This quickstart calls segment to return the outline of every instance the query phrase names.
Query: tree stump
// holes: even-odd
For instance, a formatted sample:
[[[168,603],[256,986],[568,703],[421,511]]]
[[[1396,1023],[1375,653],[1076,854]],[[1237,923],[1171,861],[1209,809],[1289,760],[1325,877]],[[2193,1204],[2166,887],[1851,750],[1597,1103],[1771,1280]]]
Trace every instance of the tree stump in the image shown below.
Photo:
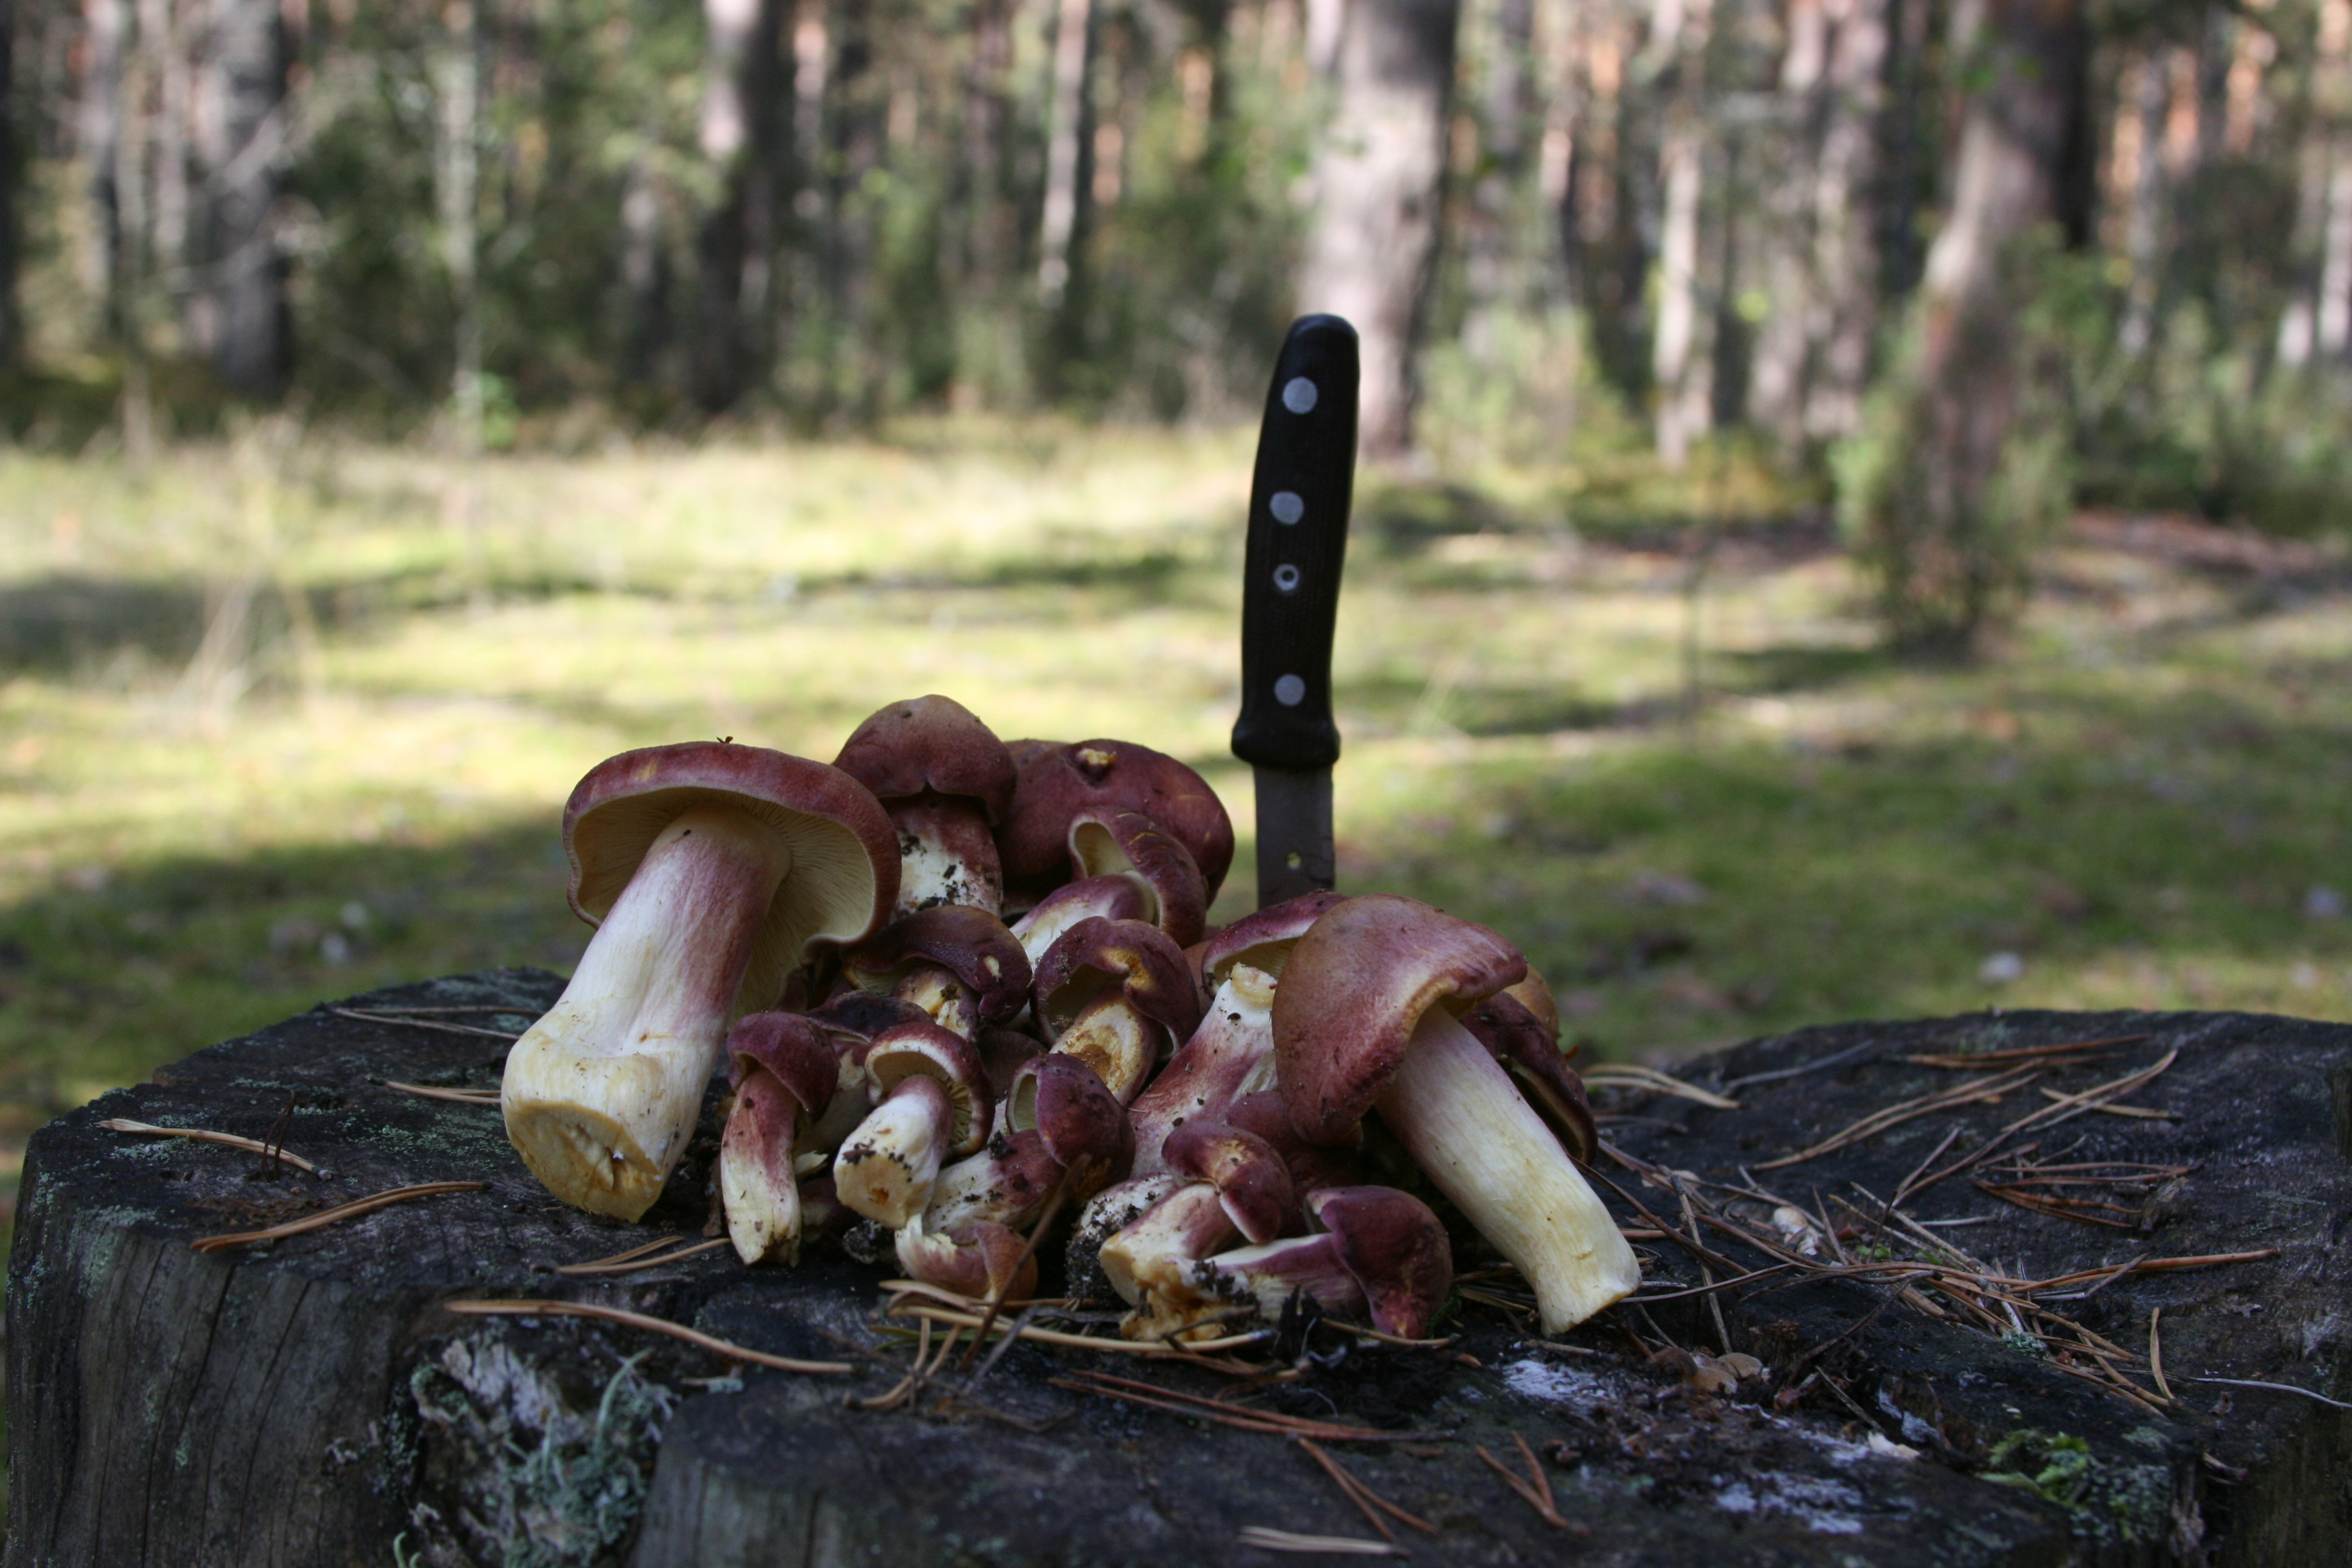
[[[709,1218],[707,1137],[642,1225],[622,1226],[554,1204],[507,1147],[496,1107],[420,1099],[384,1081],[493,1088],[502,1043],[425,1024],[518,1031],[560,992],[555,975],[499,970],[379,992],[205,1050],[45,1127],[29,1147],[8,1294],[9,1564],[558,1564],[1278,1563],[1244,1530],[1343,1538],[1431,1563],[2341,1563],[2352,1529],[2352,1028],[2246,1016],[2022,1014],[1810,1030],[1706,1058],[1685,1074],[1740,1102],[1717,1110],[1663,1094],[1601,1094],[1622,1223],[1642,1233],[1651,1294],[1701,1285],[1700,1260],[1671,1238],[1693,1194],[1714,1277],[1780,1266],[1722,1291],[1616,1309],[1558,1343],[1544,1343],[1472,1237],[1456,1244],[1465,1290],[1444,1350],[1383,1346],[1298,1321],[1253,1353],[1288,1381],[1018,1342],[977,1378],[952,1362],[916,1396],[882,1409],[910,1353],[876,1321],[884,1267],[819,1254],[796,1269],[744,1269],[724,1247],[634,1274],[552,1273],[663,1236],[698,1240]],[[1330,1458],[1423,1525],[1360,1510],[1304,1445],[1073,1387],[1078,1373],[1108,1373],[1250,1411],[1378,1428],[1393,1441],[1324,1444]],[[1996,1335],[1935,1281],[1890,1265],[1957,1256],[2011,1281],[2092,1273],[2034,1299],[2099,1340],[2054,1355],[2032,1317]],[[628,1327],[573,1318],[456,1316],[448,1301],[551,1297],[648,1312],[772,1355],[850,1361],[850,1377],[763,1371]],[[380,1190],[429,1181],[479,1181],[263,1246],[196,1252],[193,1239],[271,1225]],[[1864,1116],[1990,1080],[2000,1094],[1922,1113],[1836,1151],[1774,1167]],[[119,1118],[273,1139],[323,1168],[310,1176],[222,1145],[110,1131]],[[1887,1213],[1885,1201],[2038,1109],[2044,1121]],[[2059,1101],[2177,1053],[2168,1069],[2126,1097],[2134,1116]],[[1523,1437],[1562,1522],[1549,1522],[1479,1454],[1524,1477]],[[2116,1161],[2182,1174],[2118,1185],[2062,1185]],[[2157,1309],[2168,1401],[2144,1363]],[[2021,1055],[2033,1046],[2122,1038],[2088,1054]],[[2158,1272],[2164,1261],[2240,1252],[2263,1257]],[[1979,1056],[1979,1071],[1911,1058]],[[1730,1233],[1780,1237],[1778,1257]]]

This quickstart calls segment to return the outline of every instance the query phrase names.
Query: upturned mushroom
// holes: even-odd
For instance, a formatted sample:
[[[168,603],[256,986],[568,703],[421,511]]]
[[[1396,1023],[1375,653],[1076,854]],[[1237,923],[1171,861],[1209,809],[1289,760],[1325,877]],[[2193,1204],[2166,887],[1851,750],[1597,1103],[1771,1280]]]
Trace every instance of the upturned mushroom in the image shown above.
[[[1317,921],[1348,896],[1330,889],[1318,889],[1243,916],[1203,942],[1197,956],[1203,989],[1213,993],[1235,963],[1244,963],[1278,981],[1291,952]]]
[[[1156,927],[1138,921],[1111,921],[1093,916],[1069,928],[1040,962],[1033,983],[1034,1014],[1055,1050],[1084,1061],[1123,1104],[1136,1098],[1161,1056],[1192,1035],[1201,1019],[1200,998],[1181,950]]]
[[[895,919],[874,937],[845,954],[843,976],[858,989],[914,1003],[940,1025],[970,1039],[982,1025],[1002,1025],[1016,1016],[1027,1001],[1033,979],[1032,964],[1018,942],[995,915],[971,906],[939,905]]]
[[[1150,920],[1157,909],[1153,895],[1134,878],[1117,874],[1079,879],[1052,890],[1011,923],[1009,928],[1034,965],[1063,933],[1078,921],[1095,916],[1115,920]]]
[[[946,1157],[971,1154],[988,1139],[993,1100],[981,1058],[969,1040],[932,1024],[909,1022],[876,1036],[863,1060],[874,1109],[843,1142],[832,1165],[836,1191],[848,1207],[887,1228],[898,1229],[923,1212]]]
[[[1426,1205],[1405,1193],[1381,1186],[1329,1187],[1308,1194],[1305,1203],[1320,1229],[1312,1234],[1223,1252],[1191,1266],[1191,1289],[1203,1298],[1253,1303],[1264,1318],[1277,1319],[1292,1296],[1302,1292],[1328,1310],[1345,1315],[1368,1315],[1376,1330],[1407,1338],[1425,1338],[1452,1286],[1452,1253],[1443,1226]]]
[[[1297,1131],[1313,1142],[1352,1141],[1366,1111],[1374,1110],[1432,1181],[1522,1274],[1536,1291],[1543,1332],[1558,1334],[1635,1290],[1641,1276],[1633,1253],[1559,1141],[1483,1044],[1462,1026],[1455,1014],[1517,981],[1525,972],[1525,958],[1496,932],[1402,897],[1373,895],[1349,898],[1319,919],[1292,952],[1272,1008],[1279,1087]]]
[[[982,1151],[943,1170],[923,1217],[924,1227],[935,1233],[950,1233],[982,1219],[1017,1228],[1033,1221],[1058,1185],[1066,1186],[1067,1200],[1078,1204],[1128,1173],[1133,1142],[1120,1105],[1087,1066],[1068,1056],[1045,1053],[1023,1062],[1000,1108],[998,1130]]]
[[[1221,1296],[1200,1290],[1192,1267],[1238,1237],[1253,1243],[1269,1243],[1281,1234],[1294,1214],[1295,1197],[1282,1158],[1262,1140],[1220,1122],[1192,1121],[1168,1140],[1169,1173],[1184,1180],[1144,1213],[1107,1238],[1096,1259],[1111,1288],[1134,1309],[1122,1322],[1122,1333],[1132,1339],[1164,1338],[1188,1328],[1223,1303]]]
[[[885,806],[898,835],[902,873],[893,916],[943,905],[965,905],[999,915],[1003,908],[1003,876],[992,830],[1011,806],[1017,777],[1012,755],[995,734],[967,708],[949,698],[934,694],[886,706],[862,722],[845,743],[834,764],[866,784]]]
[[[1189,854],[1203,879],[1205,905],[1221,886],[1234,852],[1234,827],[1221,802],[1197,773],[1171,757],[1132,742],[1099,739],[1067,744],[1038,741],[1010,742],[1018,773],[1013,803],[996,833],[1009,906],[1026,907],[1076,875],[1069,860],[1070,823],[1082,813],[1139,813],[1159,825]],[[1184,946],[1197,939],[1198,931],[1177,939]]]
[[[562,998],[509,1051],[500,1092],[506,1131],[529,1168],[561,1200],[632,1221],[651,1205],[687,1144],[730,1024],[779,996],[787,973],[831,944],[856,943],[872,933],[896,896],[899,863],[893,831],[878,803],[857,781],[823,763],[726,742],[697,742],[625,752],[593,768],[572,792],[562,820],[572,909],[597,929]]]
[[[1276,989],[1273,977],[1245,963],[1234,963],[1229,968],[1191,1037],[1129,1106],[1129,1119],[1135,1141],[1135,1173],[1141,1176],[1163,1170],[1162,1147],[1171,1132],[1194,1118],[1223,1118],[1228,1107],[1244,1095],[1274,1087],[1276,1069],[1271,1011]]]
[[[746,1016],[729,1034],[730,1081],[735,1099],[723,1127],[717,1179],[730,1239],[745,1264],[796,1261],[803,1218],[800,1177],[805,1173],[804,1158],[813,1153],[822,1159],[815,1128],[842,1090],[843,1063],[863,1051],[830,1038],[811,1020],[794,1013],[767,1012]]]

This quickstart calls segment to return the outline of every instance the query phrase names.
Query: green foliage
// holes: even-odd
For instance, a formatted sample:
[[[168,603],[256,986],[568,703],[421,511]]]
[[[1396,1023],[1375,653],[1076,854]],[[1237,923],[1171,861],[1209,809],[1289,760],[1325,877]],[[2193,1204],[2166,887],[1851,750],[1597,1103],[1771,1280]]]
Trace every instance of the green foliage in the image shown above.
[[[1890,370],[1870,398],[1862,432],[1832,451],[1841,524],[1872,587],[1881,624],[1897,650],[1933,657],[1969,655],[1983,634],[2013,621],[2032,584],[2034,556],[2074,510],[2073,426],[2055,278],[2063,272],[2042,235],[2003,258],[1998,283],[1983,296],[1952,300],[1924,295],[1915,305]],[[1930,335],[1953,341],[1930,363]]]
[[[2172,1489],[2168,1469],[2160,1465],[2137,1465],[2098,1458],[2084,1439],[2070,1434],[2020,1428],[2004,1436],[1989,1453],[1979,1479],[2023,1490],[2066,1510],[2076,1535],[2097,1542],[2147,1542],[2164,1530]]]

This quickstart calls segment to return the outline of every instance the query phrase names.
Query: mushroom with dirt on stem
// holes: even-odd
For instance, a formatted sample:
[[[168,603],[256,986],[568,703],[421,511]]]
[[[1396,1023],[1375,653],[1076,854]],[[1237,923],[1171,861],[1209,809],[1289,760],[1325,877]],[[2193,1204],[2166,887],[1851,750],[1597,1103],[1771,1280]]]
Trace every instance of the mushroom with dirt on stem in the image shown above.
[[[902,871],[893,918],[938,906],[966,905],[996,915],[1003,910],[1003,876],[992,832],[1012,805],[1017,777],[1013,759],[1001,740],[976,715],[951,699],[936,694],[887,705],[865,720],[845,742],[834,764],[867,786],[887,809],[898,838]]]
[[[844,1064],[854,1065],[864,1046],[831,1036],[804,1016],[773,1011],[745,1016],[728,1036],[730,1082],[735,1097],[722,1128],[717,1178],[729,1237],[744,1263],[796,1262],[804,1217],[801,1178],[828,1147],[821,1129],[837,1099],[864,1104],[862,1088],[845,1088]]]
[[[919,1022],[898,1026],[874,1037],[863,1062],[875,1108],[842,1142],[832,1167],[840,1201],[888,1229],[899,1229],[923,1212],[947,1156],[972,1154],[986,1142],[991,1129],[993,1098],[980,1054],[968,1040],[935,1025]]]
[[[1267,1321],[1279,1320],[1285,1303],[1301,1291],[1328,1311],[1368,1316],[1376,1330],[1412,1340],[1426,1337],[1453,1285],[1452,1253],[1443,1226],[1423,1203],[1396,1188],[1360,1185],[1322,1188],[1307,1195],[1305,1205],[1320,1228],[1316,1232],[1216,1254],[1188,1269],[1190,1289],[1205,1299],[1251,1302]]]
[[[1559,1334],[1637,1289],[1641,1273],[1632,1249],[1556,1136],[1484,1044],[1462,1026],[1455,1015],[1517,981],[1527,969],[1522,954],[1494,931],[1402,897],[1370,894],[1348,900],[1320,917],[1289,956],[1272,1009],[1279,1087],[1295,1129],[1311,1142],[1352,1141],[1363,1116],[1373,1109],[1428,1177],[1520,1272],[1536,1292],[1542,1331]]]
[[[1135,1100],[1161,1057],[1192,1036],[1202,1018],[1201,1001],[1187,958],[1174,942],[1151,923],[1089,917],[1066,931],[1039,962],[1033,983],[1034,1015],[1054,1050],[1083,1060],[1123,1104]]]
[[[634,1221],[652,1205],[688,1142],[729,1026],[780,995],[787,973],[828,946],[860,942],[876,929],[895,896],[899,865],[888,817],[863,784],[825,764],[730,742],[695,742],[624,752],[593,768],[572,791],[562,823],[572,909],[597,929],[562,997],[509,1051],[500,1090],[506,1131],[526,1164],[557,1198],[583,1208]]]

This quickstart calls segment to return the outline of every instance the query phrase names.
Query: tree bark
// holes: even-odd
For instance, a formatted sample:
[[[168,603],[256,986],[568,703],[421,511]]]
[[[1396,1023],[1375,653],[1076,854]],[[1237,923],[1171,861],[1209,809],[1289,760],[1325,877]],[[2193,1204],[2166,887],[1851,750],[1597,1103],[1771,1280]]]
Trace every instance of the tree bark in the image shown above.
[[[479,169],[481,6],[490,0],[450,0],[443,13],[444,32],[436,62],[436,190],[452,315],[451,408],[458,452],[467,458],[479,454],[484,441],[485,402],[482,383],[482,319],[478,283],[478,208]]]
[[[656,1208],[625,1227],[551,1201],[506,1142],[495,1105],[423,1099],[391,1086],[495,1087],[500,1045],[431,1025],[519,1031],[562,989],[544,972],[493,971],[386,990],[297,1017],[179,1061],[43,1127],[28,1142],[7,1294],[8,1568],[567,1563],[672,1568],[1219,1563],[1253,1559],[1236,1537],[1249,1525],[1367,1540],[1364,1520],[1283,1434],[1233,1430],[1079,1390],[1072,1374],[1108,1372],[1201,1403],[1233,1385],[1195,1367],[1024,1342],[969,1367],[945,1356],[918,1399],[887,1394],[908,1365],[903,1316],[877,1332],[885,1277],[813,1237],[798,1267],[744,1268],[727,1247],[700,1252],[722,1088]],[[2147,1231],[2119,1234],[1995,1200],[1958,1178],[1916,1190],[1900,1218],[1970,1221],[1933,1245],[1878,1225],[1881,1205],[1830,1213],[1862,1226],[1849,1261],[1960,1254],[2039,1280],[2089,1271],[2047,1307],[2113,1336],[2123,1377],[2158,1398],[2141,1347],[2160,1345],[2172,1393],[2157,1410],[2087,1382],[2089,1358],[2026,1354],[1975,1293],[1844,1278],[1825,1235],[1804,1269],[1710,1229],[1718,1291],[1696,1298],[1701,1264],[1662,1246],[1633,1331],[1654,1342],[1754,1355],[1771,1370],[1722,1398],[1602,1319],[1564,1346],[1534,1343],[1520,1314],[1465,1299],[1443,1350],[1370,1345],[1330,1326],[1237,1353],[1280,1367],[1316,1353],[1260,1407],[1428,1442],[1349,1445],[1347,1469],[1436,1529],[1412,1537],[1413,1562],[1439,1568],[1592,1561],[1639,1568],[1764,1562],[1801,1568],[1859,1562],[1986,1568],[2087,1562],[2227,1568],[2336,1568],[2352,1505],[2352,1420],[2306,1396],[2189,1381],[2234,1377],[2339,1400],[2352,1393],[2339,1336],[2352,1260],[2331,1229],[2352,1203],[2352,1029],[2273,1016],[2010,1012],[1997,1032],[2011,1049],[2124,1037],[2119,1059],[2042,1064],[2070,1091],[2168,1058],[2133,1100],[2170,1121],[2080,1116],[2042,1144],[2041,1161],[2140,1161],[2194,1172],[2162,1194],[2119,1182]],[[1891,1195],[1944,1134],[1959,1158],[2021,1113],[2013,1100],[1958,1108],[1777,1173],[1754,1166],[1955,1079],[1917,1058],[1984,1045],[1981,1016],[1801,1030],[1684,1063],[1690,1080],[1742,1086],[1729,1111],[1649,1097],[1615,1133],[1629,1159],[1696,1174],[1700,1197],[1763,1229],[1726,1188]],[[551,1299],[663,1318],[767,1355],[849,1363],[849,1376],[773,1372],[609,1321],[453,1314],[454,1300]],[[197,1253],[192,1241],[311,1215],[360,1195],[445,1180],[478,1188],[416,1197],[267,1244]],[[1513,1431],[1529,1441],[1575,1540],[1514,1499],[1476,1450],[1517,1458]],[[305,1174],[236,1148],[117,1131],[114,1119],[272,1140],[322,1168]],[[2082,1466],[2042,1480],[2000,1446],[2021,1428],[2078,1444]],[[553,1271],[665,1241],[678,1254],[626,1274]],[[1618,1178],[1671,1222],[1673,1193]],[[2164,1262],[2221,1254],[2241,1260],[2160,1273]],[[1648,1224],[1603,1190],[1619,1225]]]
[[[1777,231],[1767,268],[1771,305],[1759,343],[1748,400],[1748,416],[1792,449],[1813,450],[1858,428],[1863,392],[1873,372],[1881,272],[1876,180],[1889,43],[1888,0],[1792,0],[1780,86],[1798,117],[1790,135],[1790,165],[1772,214]]]
[[[1446,138],[1459,10],[1458,0],[1351,0],[1344,24],[1336,70],[1338,99],[1335,119],[1320,143],[1315,163],[1316,206],[1297,300],[1301,310],[1338,313],[1356,325],[1361,355],[1359,448],[1368,462],[1397,462],[1411,451],[1419,337],[1441,231]]]
[[[700,288],[692,374],[696,398],[708,412],[722,412],[740,400],[769,357],[769,281],[775,254],[776,151],[782,0],[704,0],[706,61],[698,144],[715,172],[720,198],[703,222],[698,245]]]
[[[275,210],[286,137],[285,106],[289,49],[281,0],[210,0],[201,108],[195,118],[194,148],[204,187],[199,278],[200,349],[208,353],[220,381],[246,396],[268,401],[282,395],[293,353],[287,259],[279,247]],[[173,156],[175,137],[168,132],[158,141],[164,156]],[[172,107],[167,86],[163,106],[167,120]]]
[[[1710,426],[1709,357],[1702,342],[1698,275],[1706,160],[1706,65],[1712,0],[1657,0],[1650,49],[1672,58],[1659,161],[1664,208],[1659,244],[1658,304],[1653,348],[1652,377],[1655,391],[1655,447],[1668,468],[1682,468],[1693,441]]]
[[[2080,0],[1968,0],[1953,15],[1952,37],[1979,40],[1959,75],[1976,85],[1967,93],[1950,205],[1929,254],[1917,310],[1913,357],[1880,440],[1876,472],[1848,502],[1860,508],[1864,559],[1879,577],[1882,607],[1896,642],[1923,651],[1954,655],[1971,648],[1979,632],[2014,610],[2030,578],[2032,552],[2070,503],[2063,411],[2050,367],[2034,363],[2022,326],[2037,268],[2035,248],[2048,238],[2079,240],[2087,213],[2082,192],[2088,40]]]
[[[1048,395],[1058,395],[1068,386],[1067,373],[1085,353],[1091,278],[1087,254],[1094,216],[1095,120],[1090,86],[1099,43],[1097,8],[1092,0],[1058,0],[1054,35],[1044,191],[1040,212],[1037,298],[1045,318],[1045,351],[1038,366],[1041,384]]]

